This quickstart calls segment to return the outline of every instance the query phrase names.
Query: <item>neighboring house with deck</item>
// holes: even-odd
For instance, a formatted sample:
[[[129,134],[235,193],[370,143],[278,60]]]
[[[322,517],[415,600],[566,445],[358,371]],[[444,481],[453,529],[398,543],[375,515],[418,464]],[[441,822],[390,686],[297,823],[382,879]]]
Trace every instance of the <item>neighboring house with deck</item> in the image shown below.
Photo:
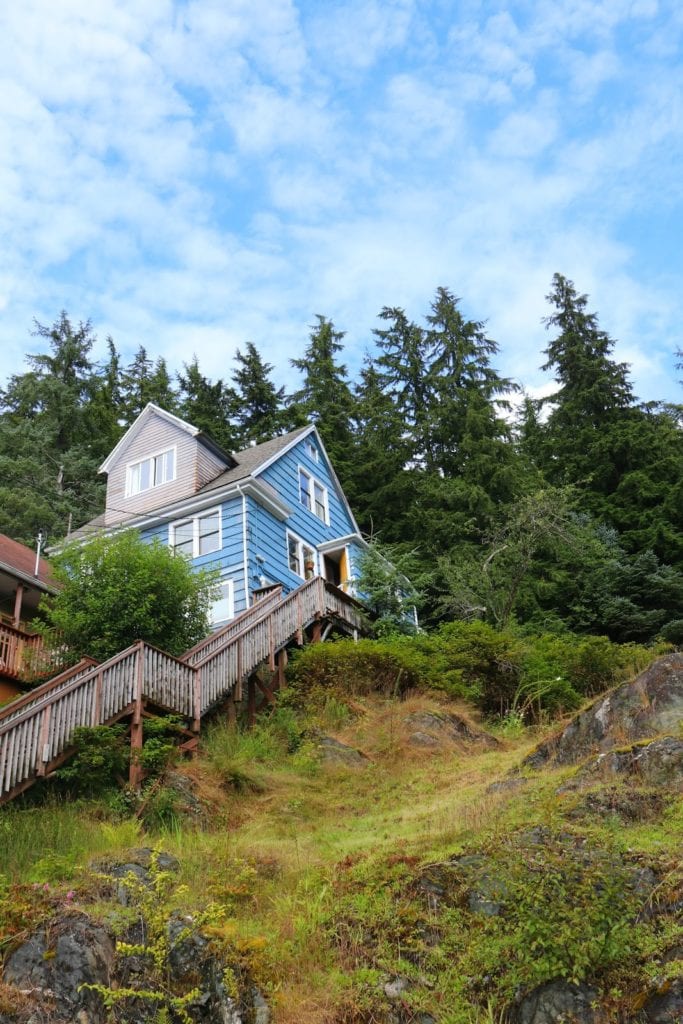
[[[57,585],[51,574],[49,563],[45,559],[38,557],[35,551],[3,534],[0,534],[0,701],[18,693],[17,682],[23,681],[29,674],[31,655],[42,649],[42,639],[31,629],[31,621],[35,615],[41,598],[46,594],[54,593]]]
[[[99,468],[107,477],[106,511],[71,536],[85,538],[95,532],[111,532],[123,526],[137,528],[145,539],[157,538],[199,566],[219,570],[219,583],[211,612],[212,623],[216,628],[251,606],[264,590],[281,583],[285,594],[317,574],[352,595],[359,556],[366,546],[316,428],[311,424],[236,453],[223,452],[208,435],[150,402]]]

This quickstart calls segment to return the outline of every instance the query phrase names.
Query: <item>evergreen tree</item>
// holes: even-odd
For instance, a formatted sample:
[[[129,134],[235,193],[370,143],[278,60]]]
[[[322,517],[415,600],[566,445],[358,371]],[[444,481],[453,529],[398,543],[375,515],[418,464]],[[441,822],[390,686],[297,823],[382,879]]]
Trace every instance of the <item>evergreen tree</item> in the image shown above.
[[[549,299],[556,311],[544,320],[548,327],[559,327],[559,335],[548,345],[545,369],[552,369],[560,388],[549,400],[553,406],[536,456],[542,469],[552,483],[575,485],[582,493],[583,507],[597,520],[617,528],[628,550],[635,552],[650,548],[665,562],[680,563],[683,553],[680,513],[682,494],[683,436],[670,412],[656,405],[636,405],[626,365],[610,359],[614,343],[598,326],[597,315],[586,311],[587,296],[578,294],[572,282],[556,273]]]
[[[75,527],[98,513],[103,502],[103,484],[96,474],[103,453],[99,431],[102,425],[93,408],[100,381],[89,356],[95,339],[89,321],[73,327],[66,313],[62,312],[51,328],[36,323],[35,335],[48,342],[49,350],[28,357],[29,371],[11,377],[7,387],[0,394],[0,531],[31,545],[39,531],[50,541],[66,534],[70,521]]]
[[[433,420],[433,394],[430,387],[433,352],[432,339],[424,329],[407,318],[404,310],[398,307],[384,307],[379,316],[388,326],[373,331],[380,354],[376,361],[382,388],[392,400],[405,426],[406,437],[411,439],[411,460],[415,465],[430,466],[433,462],[431,447],[430,424]]]
[[[248,342],[244,353],[237,349],[235,360],[238,365],[231,377],[235,386],[234,417],[238,447],[243,448],[253,441],[261,443],[281,432],[285,424],[284,417],[284,387],[276,389],[274,383],[269,379],[273,369],[272,365],[263,361],[253,342]]]
[[[213,383],[201,373],[196,355],[190,364],[184,364],[184,373],[177,374],[180,390],[178,413],[181,417],[207,433],[227,452],[233,451],[237,446],[236,432],[231,425],[231,419],[236,407],[236,397],[234,391],[220,379]]]
[[[312,325],[308,345],[302,358],[289,360],[291,364],[303,374],[302,388],[290,396],[289,404],[302,419],[316,424],[334,466],[343,484],[346,479],[352,444],[351,421],[354,411],[354,402],[348,381],[347,368],[336,360],[337,353],[341,351],[344,332],[338,331],[331,320],[318,314],[316,324]]]
[[[168,412],[177,412],[178,400],[165,359],[161,356],[154,362],[148,355],[144,346],[139,346],[132,363],[122,372],[120,386],[122,420],[129,427],[150,401]]]
[[[407,465],[413,453],[399,411],[391,397],[384,389],[381,374],[370,358],[366,357],[355,392],[354,403],[353,436],[345,483],[347,495],[362,530],[371,537],[379,531],[385,542],[401,541],[406,533],[405,515],[413,498],[412,478]],[[391,515],[387,515],[387,508],[391,508]]]

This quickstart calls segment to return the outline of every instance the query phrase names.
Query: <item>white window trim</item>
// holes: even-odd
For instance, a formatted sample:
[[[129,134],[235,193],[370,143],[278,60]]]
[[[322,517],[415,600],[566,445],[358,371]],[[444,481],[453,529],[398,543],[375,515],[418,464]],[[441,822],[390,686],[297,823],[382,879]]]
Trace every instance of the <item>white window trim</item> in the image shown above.
[[[222,514],[222,507],[218,506],[197,513],[193,516],[188,516],[175,521],[169,525],[168,545],[175,553],[175,538],[176,530],[181,524],[192,522],[193,526],[193,534],[192,559],[203,557],[222,551],[223,545]],[[218,536],[219,542],[218,547],[209,552],[200,555],[199,550],[199,521],[204,518],[218,513]]]
[[[171,446],[157,450],[149,454],[126,463],[125,495],[127,498],[136,497],[149,491],[163,486],[168,483],[174,482],[177,478],[178,463],[177,456],[177,445]],[[165,481],[161,484],[156,484],[152,483],[149,487],[133,492],[131,488],[132,472],[133,467],[140,465],[145,462],[153,460],[168,453],[173,451],[173,464],[174,472],[173,477]]]
[[[319,575],[319,555],[314,545],[304,539],[299,535],[288,529],[286,532],[286,541],[285,548],[287,569],[295,575],[302,579],[307,579],[306,574],[303,549],[304,547],[311,551],[313,555],[313,575]],[[303,573],[298,573],[290,567],[289,558],[289,545],[290,539],[295,541],[297,545],[299,560],[303,569]]]
[[[300,464],[298,466],[297,481],[299,504],[313,515],[318,521],[322,522],[326,525],[330,525],[329,505],[329,492],[327,487],[304,466]],[[301,480],[301,474],[307,477],[310,482],[310,488],[312,507],[310,508],[302,501]],[[315,510],[315,488],[316,484],[323,491],[323,503],[324,517],[320,517]]]
[[[224,618],[214,619],[211,614],[214,602],[209,610],[210,614],[210,621],[212,626],[227,622],[235,617],[235,593],[234,578],[227,576],[222,576],[216,581],[216,586],[227,585],[228,589],[227,599],[228,603],[228,610],[229,614]]]

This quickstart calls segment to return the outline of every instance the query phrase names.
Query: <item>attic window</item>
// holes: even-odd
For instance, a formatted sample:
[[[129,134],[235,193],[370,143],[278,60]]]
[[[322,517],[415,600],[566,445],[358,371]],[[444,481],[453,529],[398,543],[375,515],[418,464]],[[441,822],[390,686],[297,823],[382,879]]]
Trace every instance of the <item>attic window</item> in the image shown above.
[[[299,501],[318,518],[324,522],[329,523],[327,489],[317,480],[304,470],[299,468]]]
[[[307,440],[305,443],[305,449],[307,454],[310,458],[316,462],[320,461],[319,460],[319,455],[317,447],[312,442]]]
[[[147,458],[138,462],[130,464],[127,468],[126,495],[133,496],[175,479],[175,447]]]

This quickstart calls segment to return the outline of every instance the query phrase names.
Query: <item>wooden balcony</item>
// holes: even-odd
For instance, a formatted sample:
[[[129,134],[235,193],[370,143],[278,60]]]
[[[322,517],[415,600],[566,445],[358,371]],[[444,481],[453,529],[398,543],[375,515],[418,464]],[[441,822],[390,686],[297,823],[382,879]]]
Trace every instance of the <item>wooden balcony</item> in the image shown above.
[[[35,682],[55,673],[64,666],[66,658],[58,651],[53,651],[46,648],[42,636],[10,625],[6,622],[0,622],[0,677],[19,682]]]

